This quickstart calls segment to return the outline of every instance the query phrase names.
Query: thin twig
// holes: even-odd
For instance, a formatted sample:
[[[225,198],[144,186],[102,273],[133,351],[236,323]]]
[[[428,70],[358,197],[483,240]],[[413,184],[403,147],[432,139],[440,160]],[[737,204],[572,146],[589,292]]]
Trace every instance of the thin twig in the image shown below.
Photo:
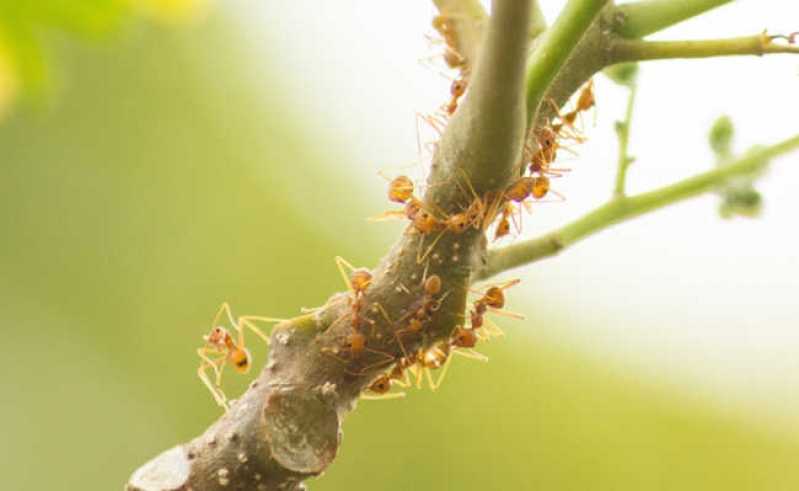
[[[622,37],[631,38],[640,38],[662,30],[673,25],[701,14],[707,11],[731,2],[733,0],[641,0],[616,6],[617,20],[614,31]]]
[[[619,197],[624,196],[625,192],[627,171],[634,158],[629,155],[629,142],[631,122],[637,89],[637,83],[633,80],[629,85],[628,89],[629,90],[624,121],[617,121],[616,128],[619,146],[618,156],[617,171],[614,190],[614,196]]]
[[[608,0],[569,0],[552,27],[545,33],[541,42],[535,49],[531,57],[527,77],[527,102],[528,122],[533,120],[546,93],[555,77],[604,6]]]
[[[765,32],[757,35],[729,38],[705,40],[677,41],[660,41],[618,40],[611,45],[611,57],[614,62],[622,62],[667,59],[718,57],[720,56],[757,55],[788,53],[799,54],[799,46],[791,44],[773,42],[777,36],[769,36]]]
[[[486,264],[475,276],[476,281],[485,279],[510,269],[537,261],[556,254],[567,247],[615,224],[699,195],[716,188],[734,177],[756,173],[764,168],[769,160],[786,153],[799,147],[799,134],[772,146],[749,153],[727,165],[652,191],[628,197],[613,199],[598,207],[577,220],[543,236],[498,249],[489,252]]]

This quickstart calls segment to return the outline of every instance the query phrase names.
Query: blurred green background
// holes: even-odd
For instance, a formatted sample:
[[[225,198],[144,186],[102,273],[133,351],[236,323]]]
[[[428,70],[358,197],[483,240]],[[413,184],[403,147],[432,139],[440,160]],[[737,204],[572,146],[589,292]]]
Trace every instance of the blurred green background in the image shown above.
[[[76,489],[91,490],[119,489],[133,470],[155,454],[202,431],[220,412],[195,376],[197,348],[220,302],[229,300],[236,312],[282,317],[322,302],[342,286],[331,258],[340,254],[358,264],[374,264],[398,228],[363,224],[364,209],[374,209],[335,168],[349,150],[332,132],[309,131],[289,104],[296,93],[278,73],[257,65],[221,4],[206,13],[204,4],[143,2],[136,4],[96,0],[89,2],[41,2],[54,8],[26,12],[10,1],[2,3],[5,63],[0,65],[0,90],[8,110],[0,128],[0,294],[5,354],[0,379],[0,455],[4,490]],[[520,337],[524,324],[503,323],[510,338],[484,348],[492,360],[487,366],[458,359],[440,392],[416,391],[399,401],[363,401],[347,419],[340,456],[323,478],[310,482],[312,490],[354,489],[761,490],[799,490],[799,441],[756,430],[699,402],[586,356],[556,335],[563,322],[537,315],[535,332]],[[239,393],[250,379],[229,373],[225,383],[229,396]],[[265,352],[253,342],[257,368]],[[266,79],[269,91],[255,90]]]

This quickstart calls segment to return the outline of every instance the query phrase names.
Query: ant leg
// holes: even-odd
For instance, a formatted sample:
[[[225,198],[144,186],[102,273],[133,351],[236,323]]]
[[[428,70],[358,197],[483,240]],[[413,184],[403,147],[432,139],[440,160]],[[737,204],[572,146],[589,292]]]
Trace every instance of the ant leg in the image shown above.
[[[498,325],[486,317],[484,320],[484,326],[487,335],[487,339],[489,339],[493,336],[501,337],[505,337],[505,333]]]
[[[460,356],[466,357],[465,358],[482,362],[488,362],[488,357],[470,348],[468,349],[459,348],[451,352]]]
[[[269,337],[254,324],[253,321],[271,323],[277,323],[284,322],[286,319],[281,319],[256,316],[244,316],[239,318],[239,326],[236,327],[239,332],[240,346],[243,346],[243,327],[247,327],[264,341],[268,345],[270,344]]]
[[[389,210],[378,215],[371,217],[367,218],[367,221],[373,222],[377,222],[386,221],[394,219],[402,219],[406,218],[405,210]]]
[[[206,347],[198,348],[197,352],[202,361],[206,364],[214,369],[215,376],[219,379],[219,367],[217,366],[219,363],[219,359],[224,360],[224,356],[216,360],[209,357],[207,353],[218,355],[224,355],[223,353],[215,349],[213,349]]]
[[[501,309],[495,309],[489,307],[488,310],[490,313],[510,318],[517,320],[524,320],[526,319],[524,315],[517,313]]]
[[[401,338],[404,334],[409,333],[415,332],[411,329],[406,328],[395,331],[395,337],[403,353],[403,357],[408,358],[409,356],[406,348]]]
[[[406,392],[396,392],[394,393],[389,393],[376,395],[372,395],[363,393],[361,394],[360,398],[364,400],[389,400],[402,398],[406,397]]]
[[[372,303],[372,308],[377,310],[383,317],[390,326],[394,326],[394,323],[387,312],[380,303],[376,302]]]
[[[422,264],[425,260],[430,254],[433,250],[437,243],[441,238],[446,231],[447,230],[442,230],[427,249],[424,254],[419,258],[417,250],[417,264]]]
[[[451,363],[452,356],[448,356],[446,361],[441,368],[440,375],[434,383],[432,376],[432,371],[429,369],[427,369],[427,376],[431,391],[436,391],[440,386],[442,384]]]
[[[198,368],[197,372],[198,376],[208,389],[211,393],[215,400],[217,404],[224,408],[226,411],[229,409],[226,398],[223,391],[219,387],[215,387],[211,382],[206,373],[205,370],[207,364],[208,363],[204,361]]]
[[[336,256],[335,260],[340,273],[348,289],[352,292],[353,290],[351,285],[349,276],[345,270],[345,268],[348,269],[351,274],[356,268],[340,256]]]
[[[390,354],[383,351],[378,350],[366,347],[364,347],[364,350],[372,353],[379,354],[385,358],[361,368],[359,375],[361,375],[370,370],[384,364],[390,364],[394,362],[396,358]]]
[[[233,318],[232,312],[229,303],[225,301],[221,305],[214,317],[211,325],[211,329],[218,327],[218,323],[223,314],[227,314],[231,326],[235,326],[237,324]]]

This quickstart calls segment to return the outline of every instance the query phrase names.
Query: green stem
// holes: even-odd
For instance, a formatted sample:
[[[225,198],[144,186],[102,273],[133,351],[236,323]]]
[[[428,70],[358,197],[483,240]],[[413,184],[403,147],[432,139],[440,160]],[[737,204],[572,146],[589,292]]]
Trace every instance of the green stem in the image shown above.
[[[614,62],[640,61],[662,59],[689,58],[701,58],[721,56],[746,55],[759,55],[779,53],[799,53],[799,46],[772,42],[772,38],[764,33],[759,35],[720,39],[689,41],[663,41],[653,42],[637,40],[620,40],[613,43],[611,51],[611,56]]]
[[[648,192],[629,197],[623,197],[610,200],[577,220],[541,237],[528,240],[489,252],[486,264],[483,269],[475,274],[475,279],[485,279],[501,272],[557,254],[563,249],[593,234],[618,223],[693,197],[714,189],[733,177],[755,173],[763,169],[770,159],[786,153],[799,147],[799,134],[777,144],[748,154],[729,164],[664,187]]]
[[[541,43],[537,47],[531,57],[527,74],[527,100],[528,122],[532,120],[549,86],[569,56],[607,0],[569,0],[552,27],[545,33]]]
[[[619,150],[618,165],[614,193],[615,197],[621,197],[625,195],[626,179],[628,169],[634,158],[630,156],[628,151],[630,130],[635,99],[637,88],[637,84],[633,81],[629,87],[629,91],[626,110],[624,120],[618,123],[617,129],[619,144]]]
[[[659,31],[712,9],[731,2],[733,0],[641,0],[641,1],[619,5],[616,9],[619,15],[620,20],[615,27],[616,33],[627,38],[640,38]]]

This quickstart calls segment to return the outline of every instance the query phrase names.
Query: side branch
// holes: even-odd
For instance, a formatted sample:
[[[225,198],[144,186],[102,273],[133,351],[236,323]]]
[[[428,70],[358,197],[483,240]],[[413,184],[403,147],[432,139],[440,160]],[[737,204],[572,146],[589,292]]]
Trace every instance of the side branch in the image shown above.
[[[498,249],[489,252],[485,266],[475,276],[476,280],[486,279],[507,270],[557,254],[563,249],[595,233],[621,222],[693,197],[714,189],[734,177],[753,174],[762,170],[771,159],[786,153],[799,147],[799,134],[778,144],[749,153],[737,160],[721,167],[655,190],[633,196],[614,199],[600,206],[577,220],[543,236]]]
[[[733,0],[641,0],[641,1],[624,4],[616,7],[616,19],[614,31],[622,37],[631,38],[640,38],[662,30],[673,25],[701,14],[712,9],[731,2]]]
[[[528,122],[532,121],[546,93],[554,79],[608,0],[569,0],[560,15],[550,29],[545,32],[542,41],[536,48],[529,62],[529,67],[527,75],[527,118]]]
[[[621,62],[686,58],[702,58],[724,56],[747,55],[759,55],[781,53],[799,53],[799,46],[788,44],[775,43],[774,38],[783,36],[771,36],[764,33],[758,35],[720,39],[688,41],[661,41],[655,42],[636,40],[625,40],[619,39],[611,44],[611,59],[615,62]]]

